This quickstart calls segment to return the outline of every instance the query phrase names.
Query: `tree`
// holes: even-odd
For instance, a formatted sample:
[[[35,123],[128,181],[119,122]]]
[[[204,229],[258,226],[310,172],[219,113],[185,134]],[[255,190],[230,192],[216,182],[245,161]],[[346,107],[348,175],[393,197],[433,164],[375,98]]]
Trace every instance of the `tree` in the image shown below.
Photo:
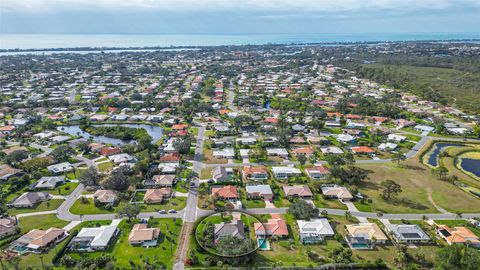
[[[446,177],[448,173],[448,169],[445,167],[440,165],[432,170],[432,174],[436,176],[441,180],[445,180]]]
[[[188,154],[190,150],[191,144],[193,140],[191,137],[185,137],[185,138],[178,140],[173,143],[173,145],[176,151],[181,154]]]
[[[70,157],[74,155],[75,153],[74,149],[69,146],[65,145],[60,145],[51,152],[51,156],[58,162],[63,162],[68,161]]]
[[[397,166],[400,167],[400,163],[405,160],[406,160],[406,158],[405,154],[399,151],[395,153],[392,159],[392,161],[396,161],[397,162]]]
[[[87,154],[91,151],[91,149],[88,143],[86,142],[80,142],[77,146],[80,150],[82,153]]]
[[[92,166],[91,166],[79,176],[79,182],[85,185],[86,186],[96,186],[98,185],[101,178],[96,167]]]
[[[139,214],[141,210],[139,206],[134,204],[127,204],[118,209],[118,216],[121,217],[127,217],[129,221],[134,218]]]
[[[478,270],[480,263],[480,253],[476,249],[468,247],[468,245],[452,245],[444,247],[437,252],[436,257],[436,269],[441,270],[459,269],[466,270]]]
[[[332,166],[331,172],[332,176],[341,180],[341,182],[346,183],[351,185],[360,183],[361,182],[365,180],[368,176],[368,171],[362,168],[357,167],[353,166],[348,166],[347,168],[343,168],[338,166],[334,166],[333,168]]]
[[[10,164],[8,165],[13,165],[27,158],[28,158],[28,152],[27,152],[23,150],[16,150],[6,156],[4,158],[5,163]]]
[[[298,200],[290,205],[288,211],[291,214],[297,219],[309,220],[312,218],[318,217],[319,213],[319,209],[303,200]]]
[[[297,158],[299,162],[302,166],[305,165],[305,164],[307,160],[307,159],[305,155],[298,155]]]
[[[381,185],[383,187],[383,191],[382,195],[383,199],[388,201],[397,195],[402,192],[401,186],[395,182],[391,180],[386,180],[382,182]]]
[[[117,169],[112,171],[111,175],[105,180],[103,184],[106,188],[115,190],[120,191],[124,191],[128,189],[130,182],[129,184],[128,173],[128,168],[124,167],[121,167]]]

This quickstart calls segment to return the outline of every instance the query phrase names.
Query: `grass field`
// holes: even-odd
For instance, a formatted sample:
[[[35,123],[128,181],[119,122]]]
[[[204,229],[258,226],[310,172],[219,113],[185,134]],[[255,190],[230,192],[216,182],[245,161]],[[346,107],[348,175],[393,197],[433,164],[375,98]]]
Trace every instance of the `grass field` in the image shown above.
[[[11,215],[24,214],[22,213],[38,212],[54,210],[58,208],[64,201],[65,200],[59,199],[50,199],[52,200],[42,202],[35,208],[20,208],[18,209],[12,208],[8,210],[8,214]]]
[[[121,207],[127,203],[125,202],[121,202],[116,206],[109,210],[99,208],[94,205],[93,199],[88,198],[86,203],[82,203],[82,200],[77,200],[70,209],[71,214],[82,214],[86,215],[91,214],[112,214],[117,213],[119,207]],[[185,208],[186,202],[186,197],[178,197],[169,199],[167,202],[160,204],[137,204],[141,208],[141,212],[155,212],[161,210],[168,210],[172,209],[179,210]]]
[[[440,207],[453,212],[460,211],[464,213],[469,212],[476,212],[480,207],[480,200],[469,195],[445,181],[439,180],[432,175],[430,169],[424,165],[418,163],[416,157],[404,162],[400,168],[393,163],[371,164],[361,164],[360,167],[371,171],[369,178],[365,183],[359,186],[359,190],[373,200],[371,207],[372,211],[379,211],[387,213],[433,213],[438,211],[430,201],[428,195],[431,191],[431,196],[434,202]],[[396,199],[389,202],[384,201],[381,197],[382,188],[380,187],[381,182],[388,179],[392,180],[401,185],[402,191]]]
[[[19,218],[19,222],[20,228],[22,233],[26,233],[33,229],[41,229],[45,230],[51,228],[51,227],[62,228],[68,224],[70,222],[62,220],[61,220],[57,218],[55,214],[50,214],[46,215],[36,216],[31,216]]]

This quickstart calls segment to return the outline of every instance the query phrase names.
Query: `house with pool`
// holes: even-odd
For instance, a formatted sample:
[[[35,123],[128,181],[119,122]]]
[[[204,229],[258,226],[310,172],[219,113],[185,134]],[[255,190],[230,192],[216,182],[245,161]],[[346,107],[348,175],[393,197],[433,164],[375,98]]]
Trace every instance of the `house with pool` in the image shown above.
[[[301,242],[304,244],[311,244],[321,242],[325,240],[326,238],[333,237],[335,233],[334,232],[331,226],[326,218],[321,218],[317,219],[313,219],[309,221],[305,220],[297,220],[297,224],[299,229]]]
[[[349,224],[345,226],[347,233],[346,240],[351,249],[372,249],[378,244],[384,244],[388,239],[387,237],[379,227],[376,223],[360,223],[358,224]]]

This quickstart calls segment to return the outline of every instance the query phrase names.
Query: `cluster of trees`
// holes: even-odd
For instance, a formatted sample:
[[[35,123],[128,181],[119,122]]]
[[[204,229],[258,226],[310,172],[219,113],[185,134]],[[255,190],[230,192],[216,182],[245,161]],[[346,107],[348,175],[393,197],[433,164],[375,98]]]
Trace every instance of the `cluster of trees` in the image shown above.
[[[61,145],[57,147],[49,154],[55,159],[56,162],[65,162],[69,160],[72,156],[76,154],[75,150],[71,147],[67,145]]]
[[[311,220],[309,219],[314,218],[318,217],[319,213],[319,209],[303,200],[297,200],[289,206],[288,213],[292,214],[295,218],[295,219],[306,220]]]
[[[81,126],[81,129],[84,130],[93,135],[100,136],[98,135],[109,137],[116,138],[124,140],[135,140],[141,145],[146,148],[151,143],[152,137],[148,134],[146,130],[142,128],[134,128],[122,126]]]

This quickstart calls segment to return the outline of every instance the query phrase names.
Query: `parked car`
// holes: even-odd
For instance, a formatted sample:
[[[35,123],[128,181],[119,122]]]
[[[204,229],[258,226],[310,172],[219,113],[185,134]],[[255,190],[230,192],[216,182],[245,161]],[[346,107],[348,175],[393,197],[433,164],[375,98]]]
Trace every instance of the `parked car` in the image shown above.
[[[158,213],[161,214],[165,214],[168,212],[165,210],[159,210]]]
[[[173,209],[172,209],[167,212],[169,213],[176,213],[177,211]]]

